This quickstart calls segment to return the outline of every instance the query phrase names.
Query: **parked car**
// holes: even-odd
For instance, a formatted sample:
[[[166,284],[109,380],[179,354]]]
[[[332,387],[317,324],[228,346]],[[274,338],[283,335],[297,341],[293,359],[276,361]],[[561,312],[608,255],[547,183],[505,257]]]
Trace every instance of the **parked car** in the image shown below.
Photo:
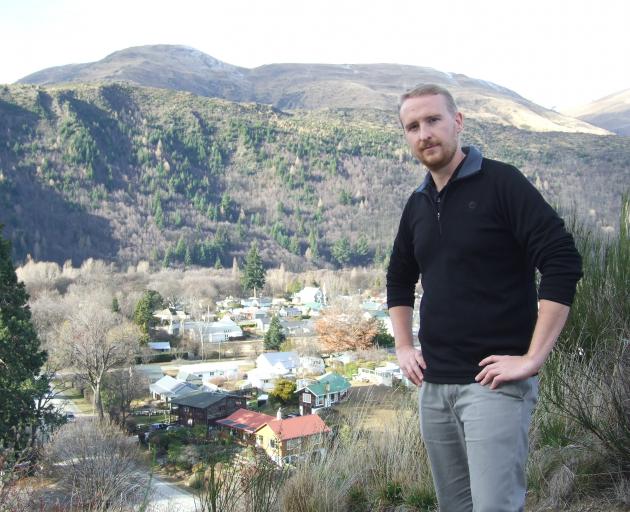
[[[74,414],[75,413],[70,412],[66,413],[66,421],[69,422],[73,422],[77,419],[76,418]]]
[[[154,431],[163,430],[167,429],[168,425],[164,423],[154,423],[149,426],[149,431]]]

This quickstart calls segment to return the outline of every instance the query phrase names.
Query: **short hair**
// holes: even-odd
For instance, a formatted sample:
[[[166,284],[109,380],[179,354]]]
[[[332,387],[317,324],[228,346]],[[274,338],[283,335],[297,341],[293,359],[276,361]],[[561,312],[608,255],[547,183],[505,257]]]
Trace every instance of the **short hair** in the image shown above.
[[[429,95],[440,95],[444,97],[446,101],[446,105],[449,112],[454,115],[458,112],[458,108],[454,99],[450,92],[445,88],[436,84],[423,84],[417,86],[401,95],[399,102],[399,111],[403,104],[407,99]]]

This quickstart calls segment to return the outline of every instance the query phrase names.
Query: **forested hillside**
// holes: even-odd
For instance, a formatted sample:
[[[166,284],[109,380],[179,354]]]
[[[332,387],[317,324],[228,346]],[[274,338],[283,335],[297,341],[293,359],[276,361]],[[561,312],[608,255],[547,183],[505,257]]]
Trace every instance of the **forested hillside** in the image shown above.
[[[424,174],[405,148],[395,112],[381,110],[343,109],[282,112],[269,106],[237,103],[185,93],[120,84],[49,86],[0,86],[0,220],[13,244],[14,258],[20,262],[30,253],[35,259],[79,262],[91,256],[126,264],[148,259],[158,265],[231,266],[235,256],[240,261],[255,239],[266,262],[297,270],[312,267],[378,264],[386,258],[403,204]],[[463,142],[479,145],[486,155],[515,163],[536,183],[550,202],[572,208],[599,227],[615,226],[621,195],[630,182],[630,147],[627,137],[547,132],[536,133],[498,125],[467,121]]]

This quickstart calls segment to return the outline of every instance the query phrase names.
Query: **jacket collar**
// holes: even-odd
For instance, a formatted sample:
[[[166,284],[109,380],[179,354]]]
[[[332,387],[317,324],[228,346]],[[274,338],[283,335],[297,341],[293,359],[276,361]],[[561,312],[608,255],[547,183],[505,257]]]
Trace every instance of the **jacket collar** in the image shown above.
[[[471,146],[462,147],[462,151],[467,154],[457,175],[453,181],[456,181],[463,178],[479,173],[481,170],[482,161],[483,157],[481,151],[475,146],[471,145]],[[424,181],[416,190],[416,192],[423,192],[432,180],[430,172],[427,172]]]

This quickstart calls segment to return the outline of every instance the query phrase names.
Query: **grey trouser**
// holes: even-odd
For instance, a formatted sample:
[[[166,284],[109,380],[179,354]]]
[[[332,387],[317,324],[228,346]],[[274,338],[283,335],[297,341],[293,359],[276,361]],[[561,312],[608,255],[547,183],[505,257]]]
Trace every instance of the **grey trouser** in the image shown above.
[[[525,380],[507,383],[494,390],[476,383],[470,384],[443,384],[423,383],[420,389],[420,427],[429,456],[440,512],[514,512],[523,510],[526,490],[526,466],[528,450],[528,431],[532,412],[537,399],[538,389],[537,376]]]

